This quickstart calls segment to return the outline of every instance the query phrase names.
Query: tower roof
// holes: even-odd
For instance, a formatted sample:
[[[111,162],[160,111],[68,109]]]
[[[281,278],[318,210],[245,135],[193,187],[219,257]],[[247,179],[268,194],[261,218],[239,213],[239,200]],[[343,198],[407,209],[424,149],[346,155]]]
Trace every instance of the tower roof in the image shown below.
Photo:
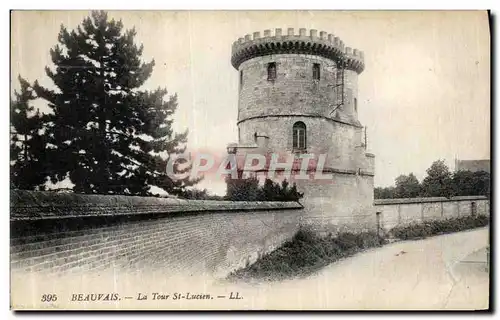
[[[337,37],[324,31],[319,32],[319,37],[317,30],[313,29],[309,30],[309,35],[306,28],[300,28],[298,36],[294,31],[294,28],[287,28],[287,35],[282,35],[282,28],[276,28],[274,34],[269,29],[264,31],[263,38],[259,32],[254,32],[253,35],[248,34],[234,42],[232,46],[232,53],[231,64],[237,69],[245,61],[255,57],[281,53],[308,54],[320,56],[331,59],[339,63],[343,63],[346,68],[361,73],[364,69],[364,55],[362,51],[344,46],[344,42]]]

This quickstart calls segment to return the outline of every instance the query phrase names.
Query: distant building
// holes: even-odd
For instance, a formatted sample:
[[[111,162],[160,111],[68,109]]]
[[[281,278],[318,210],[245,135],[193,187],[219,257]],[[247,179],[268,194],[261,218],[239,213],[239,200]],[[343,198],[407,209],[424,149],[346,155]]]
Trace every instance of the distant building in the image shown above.
[[[484,171],[490,173],[490,161],[489,159],[481,160],[460,160],[456,159],[455,162],[455,171],[459,171],[462,170],[475,172],[480,171]]]

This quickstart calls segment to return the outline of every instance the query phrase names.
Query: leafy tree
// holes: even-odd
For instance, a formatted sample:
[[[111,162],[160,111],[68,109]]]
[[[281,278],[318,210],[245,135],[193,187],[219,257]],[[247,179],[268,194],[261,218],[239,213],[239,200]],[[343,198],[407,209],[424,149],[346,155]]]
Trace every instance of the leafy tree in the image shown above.
[[[490,198],[491,194],[491,180],[490,173],[483,171],[478,171],[480,172],[475,172],[475,191],[473,191],[479,195],[483,195],[489,198]]]
[[[289,182],[286,179],[282,181],[281,186],[278,182],[274,182],[270,179],[266,179],[262,188],[262,200],[267,201],[297,201],[303,197],[303,193],[298,192],[295,182],[291,187]]]
[[[36,82],[33,87],[38,96],[46,100],[51,111],[49,133],[54,150],[60,156],[53,162],[52,179],[62,182],[68,175],[74,186],[74,191],[84,193],[150,195],[149,186],[157,186],[172,194],[181,193],[185,187],[196,183],[188,178],[181,180],[173,180],[166,174],[166,165],[169,157],[184,152],[188,133],[175,134],[172,129],[172,117],[177,107],[177,95],[167,97],[167,89],[161,88],[151,91],[140,89],[153,72],[154,62],[142,62],[141,57],[144,47],[134,44],[135,29],[125,30],[121,21],[109,20],[106,12],[96,10],[71,32],[62,25],[58,38],[58,44],[49,52],[56,69],[46,68],[46,73],[52,80],[58,90],[46,89]],[[186,172],[189,168],[180,169],[177,164],[176,172]]]
[[[459,196],[476,195],[484,195],[489,197],[490,193],[490,174],[484,171],[474,172],[461,170],[453,173],[453,180],[454,194]]]
[[[47,170],[48,154],[45,150],[47,138],[44,134],[45,128],[44,123],[47,118],[31,105],[31,102],[36,99],[36,95],[28,82],[19,76],[18,78],[21,87],[20,92],[14,91],[15,98],[11,102],[11,114],[10,118],[11,126],[10,158],[11,164],[11,177],[10,181],[12,189],[44,189],[46,180],[48,174]]]
[[[395,181],[396,187],[392,187],[382,188],[378,187],[374,188],[374,199],[403,198],[412,198],[422,196],[426,197],[433,196],[437,197],[442,196],[446,197],[457,196],[482,195],[490,197],[490,173],[482,171],[474,172],[461,170],[453,173],[450,172],[443,160],[438,160],[433,163],[427,171],[427,175],[421,184],[418,183],[418,179],[411,173],[408,175],[400,175]]]
[[[441,196],[450,197],[453,195],[452,175],[448,167],[443,160],[436,160],[427,171],[427,175],[424,179],[422,183],[422,192],[424,196],[431,197],[437,197]]]
[[[239,178],[237,179],[232,179],[230,176],[226,177],[227,190],[225,199],[233,201],[257,201],[262,199],[262,194],[261,190],[259,186],[259,180],[255,177],[246,178],[242,178],[242,174],[241,170],[238,174]]]
[[[413,173],[408,174],[410,175],[402,175],[398,176],[395,180],[396,187],[394,191],[395,191],[395,198],[414,198],[419,196],[421,192],[421,187],[419,181]]]
[[[391,199],[396,198],[395,193],[395,187],[375,187],[374,190],[374,198],[377,199]]]
[[[303,193],[298,192],[295,182],[291,187],[289,182],[285,179],[281,183],[274,182],[270,179],[266,179],[262,187],[260,187],[258,179],[254,177],[244,179],[240,177],[239,179],[233,179],[227,178],[227,192],[226,199],[236,201],[298,201],[303,197]]]
[[[470,171],[461,170],[453,173],[453,180],[454,194],[459,196],[464,195],[475,195],[474,177],[474,173]]]

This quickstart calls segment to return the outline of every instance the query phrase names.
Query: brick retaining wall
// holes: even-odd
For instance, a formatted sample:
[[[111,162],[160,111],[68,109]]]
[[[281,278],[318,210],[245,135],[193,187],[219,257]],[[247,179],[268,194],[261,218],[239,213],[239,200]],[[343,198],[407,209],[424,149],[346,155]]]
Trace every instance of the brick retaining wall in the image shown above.
[[[253,261],[260,255],[275,248],[288,239],[297,231],[302,205],[292,202],[240,202],[181,200],[167,198],[61,194],[46,192],[12,191],[11,198],[11,267],[13,272],[36,272],[56,274],[111,270],[124,271],[128,273],[163,271],[170,274],[177,272],[204,273],[222,276],[233,270]]]
[[[55,275],[108,271],[122,272],[126,274],[163,272],[167,274],[183,273],[200,274],[223,277],[230,272],[256,260],[259,256],[274,249],[293,236],[301,224],[322,224],[328,227],[328,231],[362,231],[376,225],[376,212],[380,211],[379,221],[382,228],[388,230],[395,226],[412,222],[461,216],[471,214],[489,214],[489,201],[484,197],[428,198],[375,200],[373,213],[366,212],[366,223],[352,206],[347,206],[351,212],[343,216],[333,207],[313,207],[293,202],[243,202],[187,200],[168,198],[66,194],[62,193],[23,191],[13,190],[11,194],[11,268],[14,273],[34,272]],[[331,218],[317,221],[323,214]]]

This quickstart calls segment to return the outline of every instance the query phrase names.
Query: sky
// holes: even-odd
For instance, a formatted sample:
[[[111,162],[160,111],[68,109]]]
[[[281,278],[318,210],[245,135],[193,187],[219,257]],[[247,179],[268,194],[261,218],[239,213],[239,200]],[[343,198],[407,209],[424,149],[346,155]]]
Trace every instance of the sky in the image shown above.
[[[144,44],[143,59],[148,61],[154,58],[156,64],[151,77],[144,86],[147,90],[165,86],[170,94],[177,93],[179,105],[174,118],[174,129],[179,132],[189,128],[188,145],[189,150],[207,150],[224,155],[228,143],[237,142],[238,73],[230,64],[231,46],[234,41],[247,34],[268,29],[294,27],[297,33],[299,28],[323,30],[340,37],[346,45],[364,51],[366,68],[359,77],[358,108],[360,122],[367,127],[368,151],[375,154],[375,186],[390,186],[398,175],[413,172],[420,181],[425,175],[425,171],[435,160],[442,159],[453,169],[455,159],[490,159],[490,38],[488,18],[486,11],[240,11],[109,11],[109,17],[122,20],[125,29],[136,28],[136,43]],[[56,43],[61,24],[70,29],[76,28],[87,15],[88,11],[17,11],[12,13],[11,26],[11,66],[12,90],[19,88],[17,78],[19,74],[30,81],[38,80],[43,86],[53,86],[51,80],[45,75],[44,67],[51,64],[49,51]],[[199,187],[223,195],[225,188],[223,181],[204,180]]]

